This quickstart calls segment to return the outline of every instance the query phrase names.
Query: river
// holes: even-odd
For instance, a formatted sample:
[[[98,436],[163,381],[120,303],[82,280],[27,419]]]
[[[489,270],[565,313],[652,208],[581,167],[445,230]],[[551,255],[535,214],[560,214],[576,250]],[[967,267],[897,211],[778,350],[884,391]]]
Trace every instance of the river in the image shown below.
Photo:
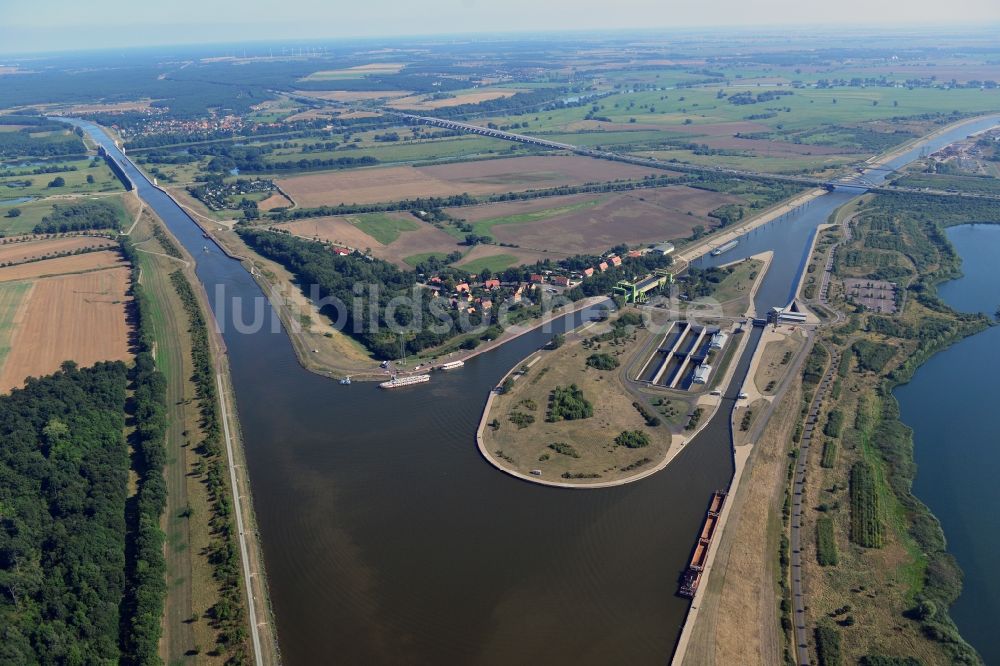
[[[270,324],[250,333],[239,333],[239,324],[252,321],[261,290],[239,263],[227,257],[167,195],[155,189],[127,159],[124,166],[144,199],[197,260],[197,272],[223,329],[283,658],[287,663],[528,664],[663,664],[671,655],[689,604],[674,594],[712,491],[727,486],[733,473],[728,412],[723,409],[664,471],[636,483],[597,491],[565,491],[522,482],[497,471],[479,456],[474,435],[487,394],[509,368],[552,335],[537,330],[469,361],[462,370],[439,375],[419,388],[386,392],[363,382],[347,387],[303,370],[270,306],[260,311]],[[739,246],[719,259],[729,261],[766,249],[775,250],[773,264],[755,298],[758,313],[789,301],[817,225],[860,190],[834,191],[742,238]],[[124,157],[97,125],[74,120],[117,159]],[[754,345],[750,344],[726,393],[728,408]],[[943,146],[965,136],[970,130],[956,130],[935,141]],[[920,153],[916,147],[903,157],[912,160]]]
[[[937,354],[917,370],[911,382],[895,389],[903,421],[914,429],[915,458],[918,468],[913,491],[941,521],[949,547],[965,574],[963,593],[950,611],[962,634],[978,650],[987,664],[1000,664],[1000,644],[996,637],[995,619],[1000,617],[1000,574],[995,566],[1000,548],[1000,495],[997,491],[997,474],[1000,469],[1000,440],[996,428],[997,408],[1000,404],[1000,327],[992,327]],[[1000,251],[1000,225],[970,225],[950,228],[946,233],[962,259],[963,277],[941,285],[938,294],[950,306],[962,312],[982,312],[992,315],[1000,304],[1000,270],[996,267]]]

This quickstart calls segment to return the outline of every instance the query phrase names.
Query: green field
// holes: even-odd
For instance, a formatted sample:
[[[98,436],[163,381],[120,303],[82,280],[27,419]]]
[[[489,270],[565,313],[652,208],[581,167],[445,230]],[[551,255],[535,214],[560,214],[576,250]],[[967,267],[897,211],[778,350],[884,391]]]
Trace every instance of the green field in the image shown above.
[[[122,184],[103,161],[98,162],[96,167],[88,167],[91,161],[87,159],[67,162],[77,167],[77,171],[33,175],[0,177],[0,199],[15,198],[25,196],[45,197],[60,194],[72,194],[117,191],[124,190]],[[60,176],[66,183],[61,187],[48,187],[49,183]],[[93,176],[94,184],[87,183],[87,175]],[[30,185],[22,185],[30,180]]]
[[[384,245],[388,245],[397,239],[402,232],[418,230],[417,222],[402,218],[398,218],[382,213],[369,213],[347,217],[347,219],[358,228]]]
[[[10,350],[11,337],[13,330],[13,320],[16,312],[25,294],[31,285],[30,281],[0,284],[0,367],[1,369],[6,357]]]
[[[491,256],[483,257],[456,266],[471,273],[477,273],[487,269],[493,272],[501,271],[519,262],[517,256],[506,254],[499,254]]]
[[[513,151],[520,153],[531,153],[539,151],[520,145],[493,138],[467,135],[463,136],[405,142],[389,142],[366,145],[361,144],[362,147],[328,151],[302,152],[300,148],[281,148],[264,157],[264,162],[293,162],[303,159],[335,159],[345,157],[361,158],[366,156],[375,158],[381,163],[398,163],[431,161],[455,158],[472,158],[482,155],[494,155],[507,154]],[[282,170],[277,174],[286,175],[293,172],[293,170]]]
[[[122,225],[128,223],[128,217],[119,196],[87,197],[83,196],[70,199],[44,199],[16,205],[0,205],[0,236],[8,236],[31,233],[36,225],[42,222],[43,218],[51,214],[54,205],[77,203],[94,200],[99,198],[115,206],[119,211],[119,218]],[[21,211],[20,215],[12,218],[7,216],[8,211],[15,207]]]
[[[473,232],[478,235],[489,235],[492,228],[497,225],[535,222],[570,213],[579,210],[593,207],[603,202],[604,198],[581,202],[559,207],[550,208],[532,212],[496,217],[478,221],[473,224]]]
[[[403,261],[410,266],[415,268],[416,266],[425,261],[432,258],[437,258],[442,260],[446,258],[447,254],[442,252],[426,252],[405,257]]]

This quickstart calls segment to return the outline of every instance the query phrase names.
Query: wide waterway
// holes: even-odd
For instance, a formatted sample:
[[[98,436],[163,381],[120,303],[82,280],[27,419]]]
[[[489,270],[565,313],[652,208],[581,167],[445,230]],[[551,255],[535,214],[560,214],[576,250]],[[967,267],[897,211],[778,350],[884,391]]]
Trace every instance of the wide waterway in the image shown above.
[[[661,664],[670,657],[689,604],[674,594],[712,491],[727,486],[733,473],[728,410],[754,344],[742,358],[724,408],[664,471],[640,482],[603,490],[558,490],[519,481],[497,471],[478,455],[474,435],[488,392],[512,365],[552,335],[538,330],[469,361],[462,370],[436,375],[430,384],[386,393],[367,383],[345,387],[302,369],[279,323],[250,275],[203,235],[187,214],[126,161],[125,166],[140,194],[192,254],[225,337],[283,658],[289,664],[329,663]],[[742,238],[738,247],[718,260],[730,261],[768,248],[776,254],[756,299],[758,313],[788,302],[816,226],[859,190],[836,191]],[[118,160],[123,156],[98,126],[77,122]],[[269,325],[244,333],[258,308]],[[937,140],[942,146],[968,134],[966,129]]]
[[[918,468],[913,491],[941,521],[949,547],[965,574],[963,593],[950,612],[964,638],[979,650],[986,664],[1000,664],[1000,644],[996,637],[996,620],[1000,615],[1000,573],[995,566],[1000,552],[1000,495],[997,491],[997,474],[1000,469],[1000,436],[996,433],[997,409],[1000,404],[1000,327],[992,327],[939,353],[918,369],[910,383],[895,390],[903,421],[914,429],[915,458]],[[943,300],[958,311],[993,314],[1000,305],[1000,225],[972,225],[949,228],[946,233],[962,259],[963,277],[941,285],[938,292]]]

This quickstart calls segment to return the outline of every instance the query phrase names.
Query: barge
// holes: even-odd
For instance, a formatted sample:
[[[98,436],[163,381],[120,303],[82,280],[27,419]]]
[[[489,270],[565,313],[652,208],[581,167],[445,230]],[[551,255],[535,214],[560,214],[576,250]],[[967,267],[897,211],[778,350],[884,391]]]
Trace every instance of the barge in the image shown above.
[[[732,240],[719,246],[710,252],[711,256],[718,256],[734,248],[739,244],[739,240]]]
[[[716,491],[713,495],[689,564],[681,578],[679,590],[679,595],[690,599],[694,597],[700,583],[708,557],[709,551],[718,526],[721,512],[727,493],[723,491]]]
[[[390,380],[379,384],[379,387],[383,389],[388,389],[418,384],[430,381],[431,378],[429,374],[423,374],[404,377],[394,377]]]

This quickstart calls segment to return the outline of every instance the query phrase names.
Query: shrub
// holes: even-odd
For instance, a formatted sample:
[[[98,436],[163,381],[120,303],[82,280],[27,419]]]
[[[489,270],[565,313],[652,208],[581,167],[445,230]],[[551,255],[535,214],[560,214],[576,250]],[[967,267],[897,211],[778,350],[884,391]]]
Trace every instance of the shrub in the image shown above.
[[[509,414],[509,420],[513,423],[520,429],[522,429],[533,423],[535,419],[533,415],[517,411],[514,411]]]
[[[612,355],[605,353],[594,353],[587,358],[586,363],[589,366],[599,370],[609,371],[619,367],[619,361]]]
[[[840,633],[835,628],[825,625],[820,625],[815,630],[817,654],[819,666],[839,666],[842,662]]]
[[[615,438],[615,445],[624,446],[631,449],[640,448],[644,448],[650,444],[650,440],[647,434],[641,431],[634,430],[624,431]]]
[[[884,527],[880,517],[878,493],[874,471],[870,463],[861,459],[852,466],[850,478],[851,520],[850,539],[861,546],[875,548],[882,546],[884,537]]]
[[[552,422],[563,420],[577,420],[591,417],[593,413],[593,406],[584,396],[582,391],[573,383],[568,387],[555,387],[550,395],[550,406],[548,420]]]
[[[827,440],[824,444],[822,453],[821,466],[824,468],[833,468],[835,465],[837,454],[837,443],[832,440]]]
[[[821,517],[817,520],[816,527],[817,561],[822,566],[835,566],[838,562],[838,558],[834,533],[833,519],[829,517]]]
[[[560,454],[575,458],[580,458],[580,455],[572,445],[560,442],[549,443],[548,448]]]

